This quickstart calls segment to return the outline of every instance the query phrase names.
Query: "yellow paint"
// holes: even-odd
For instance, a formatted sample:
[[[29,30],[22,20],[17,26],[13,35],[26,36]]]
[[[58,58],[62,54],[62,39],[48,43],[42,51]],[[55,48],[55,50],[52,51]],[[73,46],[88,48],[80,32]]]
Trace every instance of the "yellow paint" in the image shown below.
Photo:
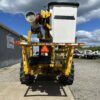
[[[48,18],[52,15],[51,14],[50,12],[46,10],[47,11],[41,10],[41,13],[40,13],[43,19],[44,18]]]
[[[51,14],[50,12],[46,10],[45,13],[46,18],[48,18],[52,15]]]
[[[27,49],[28,52],[30,57],[33,55],[33,46],[29,46]],[[31,43],[31,38],[32,32],[30,31],[28,31],[28,43]]]
[[[66,62],[66,66],[64,72],[65,75],[68,76],[69,76],[69,75],[71,71],[72,63],[73,58],[74,48],[75,47],[71,46],[68,48],[68,52]]]
[[[50,31],[52,29],[50,24],[46,23],[45,25]]]
[[[31,42],[31,38],[32,32],[30,31],[28,31],[28,42],[30,43]]]
[[[30,72],[30,70],[28,62],[28,56],[27,51],[27,47],[23,46],[22,49],[23,62],[23,65],[25,74],[29,74]]]
[[[52,54],[51,59],[51,63],[53,66],[51,67],[54,67],[55,61],[55,46],[52,46]]]

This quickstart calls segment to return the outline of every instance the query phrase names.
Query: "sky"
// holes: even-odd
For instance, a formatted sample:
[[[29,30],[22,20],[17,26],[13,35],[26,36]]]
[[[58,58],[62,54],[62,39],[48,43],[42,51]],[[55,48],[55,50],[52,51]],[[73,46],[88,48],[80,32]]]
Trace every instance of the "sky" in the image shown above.
[[[26,12],[31,11],[39,12],[41,9],[45,9],[45,8],[49,1],[50,2],[54,1],[61,2],[79,2],[80,5],[78,9],[78,13],[77,26],[76,35],[78,38],[78,42],[84,42],[88,45],[93,46],[99,45],[100,47],[100,0],[0,0],[0,23],[4,24],[5,25],[12,29],[18,33],[24,35],[24,36],[27,35],[27,32],[30,28],[30,26],[28,22],[26,21],[24,15],[25,17]]]

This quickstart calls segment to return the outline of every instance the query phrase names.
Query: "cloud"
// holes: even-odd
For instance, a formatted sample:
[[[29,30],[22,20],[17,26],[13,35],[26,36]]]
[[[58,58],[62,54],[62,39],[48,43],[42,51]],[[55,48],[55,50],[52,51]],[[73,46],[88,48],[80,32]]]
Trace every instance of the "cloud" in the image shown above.
[[[93,35],[91,39],[93,42],[99,42],[100,44],[100,29],[98,29],[92,32],[94,33],[91,35]]]
[[[97,9],[87,12],[87,14],[84,14],[78,17],[78,23],[81,23],[86,22],[92,19],[96,18],[100,18],[100,13],[99,15],[100,9],[99,7],[98,9]]]
[[[76,32],[76,37],[77,35],[78,42],[85,42],[87,44],[99,45],[100,47],[100,29],[96,29],[98,30],[95,30],[91,32],[86,31],[84,30],[80,30]]]
[[[35,36],[31,36],[32,43],[33,42],[39,42],[39,39]],[[27,39],[27,35],[23,35],[26,39]]]
[[[27,39],[27,35],[23,35],[26,39]]]
[[[91,38],[92,36],[92,34],[90,32],[82,30],[78,31],[77,30],[76,36],[77,34],[77,37],[82,39],[83,38]]]
[[[78,23],[81,23],[89,21],[92,19],[96,18],[100,18],[100,13],[99,15],[100,9],[100,0],[87,0],[89,1],[81,0],[76,0],[80,2],[80,6],[78,12]]]
[[[37,12],[41,10],[39,9],[44,9],[48,2],[53,1],[58,1],[56,0],[49,0],[51,1],[43,0],[0,0],[0,10],[5,11],[11,13],[26,13],[28,11],[33,11]]]
[[[36,37],[32,37],[32,41],[35,42],[39,42],[39,39]]]
[[[33,11],[33,9],[36,13],[37,12],[41,9],[45,8],[45,6],[46,6],[48,2],[56,1],[59,2],[64,2],[62,1],[67,2],[73,2],[76,0],[0,0],[0,10],[12,13],[24,13],[28,11]],[[100,0],[78,0],[76,1],[80,3],[80,6],[78,10],[78,23],[82,23],[90,20],[94,18],[100,18]]]

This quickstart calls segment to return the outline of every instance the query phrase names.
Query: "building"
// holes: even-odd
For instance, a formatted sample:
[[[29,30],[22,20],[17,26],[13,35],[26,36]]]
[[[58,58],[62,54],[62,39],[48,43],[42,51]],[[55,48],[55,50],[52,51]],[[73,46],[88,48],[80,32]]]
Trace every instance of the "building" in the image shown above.
[[[0,67],[3,67],[12,65],[19,62],[21,59],[21,47],[19,46],[14,45],[13,42],[17,40],[17,42],[20,38],[19,39],[20,35],[7,27],[1,24],[0,25]]]

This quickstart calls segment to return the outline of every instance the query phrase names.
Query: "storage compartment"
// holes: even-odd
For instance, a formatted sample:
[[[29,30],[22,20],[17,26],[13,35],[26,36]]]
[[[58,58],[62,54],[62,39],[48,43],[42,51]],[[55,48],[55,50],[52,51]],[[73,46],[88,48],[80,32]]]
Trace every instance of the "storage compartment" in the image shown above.
[[[52,27],[52,30],[50,32],[53,38],[53,42],[68,43],[75,43],[75,38],[76,28],[77,12],[77,7],[80,5],[77,3],[57,3],[53,2],[55,3],[49,3],[49,10],[52,14],[51,18],[50,19],[50,23]]]

